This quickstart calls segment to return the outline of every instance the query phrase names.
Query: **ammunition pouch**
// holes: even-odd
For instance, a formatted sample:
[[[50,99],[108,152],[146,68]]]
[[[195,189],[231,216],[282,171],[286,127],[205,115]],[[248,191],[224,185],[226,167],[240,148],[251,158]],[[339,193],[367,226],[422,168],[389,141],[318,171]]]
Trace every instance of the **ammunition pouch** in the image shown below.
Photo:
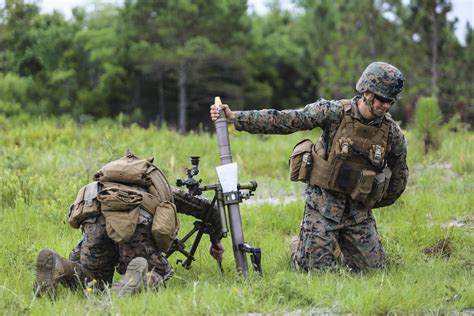
[[[313,161],[311,152],[313,145],[310,139],[304,139],[304,140],[296,144],[293,149],[292,153],[289,160],[290,174],[290,180],[295,182],[299,181],[307,183],[309,181],[310,177],[311,170],[313,165]]]
[[[97,195],[99,191],[99,186],[100,184],[96,181],[95,181],[81,188],[77,195],[76,199],[69,209],[68,220],[69,225],[75,229],[79,228],[83,220],[90,217],[97,216],[100,212],[100,207],[99,203],[97,199]]]
[[[371,208],[378,202],[382,199],[388,188],[392,173],[389,167],[385,167],[381,172],[377,174],[371,170],[362,170],[360,174],[359,179],[356,186],[354,190],[351,194],[351,197],[353,200],[361,202],[368,207]]]
[[[309,183],[312,185],[317,185],[321,187],[326,189],[330,187],[332,182],[331,180],[333,177],[334,169],[330,163],[322,156],[321,157],[321,152],[317,150],[318,146],[317,144],[313,146],[311,154],[312,154],[314,168],[312,168],[310,175],[310,179]]]
[[[362,170],[359,175],[359,177],[355,187],[350,194],[351,198],[354,200],[362,202],[366,202],[367,199],[372,190],[372,185],[373,185],[376,174],[374,171],[370,170]]]
[[[157,245],[161,251],[166,252],[170,247],[172,243],[176,238],[179,230],[179,222],[177,217],[176,208],[175,204],[168,201],[159,203],[157,207],[155,212],[151,229],[152,235]]]
[[[371,193],[365,203],[368,207],[372,207],[381,200],[387,191],[390,181],[392,174],[390,169],[387,165],[383,170],[374,177],[374,181]]]

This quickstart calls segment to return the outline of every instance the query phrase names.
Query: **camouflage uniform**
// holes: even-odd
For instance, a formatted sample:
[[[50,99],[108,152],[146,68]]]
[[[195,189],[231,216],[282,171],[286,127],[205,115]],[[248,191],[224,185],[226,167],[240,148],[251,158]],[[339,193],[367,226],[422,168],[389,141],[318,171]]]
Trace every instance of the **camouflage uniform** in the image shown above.
[[[335,259],[334,252],[338,243],[344,256],[344,262],[351,268],[356,271],[366,270],[370,268],[382,268],[384,264],[384,252],[371,209],[359,202],[352,200],[349,195],[323,189],[317,186],[308,185],[305,190],[305,207],[303,220],[301,225],[297,249],[292,255],[292,266],[298,270],[306,270],[335,267]],[[314,103],[310,104],[299,110],[284,110],[236,111],[235,129],[252,133],[275,134],[288,134],[299,131],[308,130],[319,127],[323,130],[321,137],[322,144],[327,153],[330,149],[336,132],[344,115],[343,107],[340,101],[329,101],[320,99]],[[387,164],[393,173],[388,190],[384,197],[375,207],[387,206],[395,202],[404,190],[407,182],[408,172],[406,161],[407,150],[406,141],[398,125],[394,122],[390,121],[388,144],[389,151],[386,156]],[[355,96],[351,101],[352,110],[351,114],[353,118],[367,125],[381,126],[383,117],[367,122],[360,114],[357,107],[357,103],[362,96]]]
[[[173,268],[155,244],[151,232],[152,216],[141,208],[138,224],[130,241],[117,243],[108,237],[106,230],[106,223],[103,215],[86,219],[82,223],[82,238],[70,254],[69,259],[75,263],[75,270],[81,280],[96,280],[100,288],[107,284],[111,284],[115,269],[120,274],[124,274],[131,260],[138,257],[144,257],[148,262],[148,268],[150,272],[150,281],[151,285],[157,285],[169,279],[173,274]],[[194,196],[173,187],[173,196],[178,212],[193,216],[202,220],[206,220],[207,212],[210,202],[206,199]],[[211,234],[211,240],[215,242],[219,241],[220,222],[217,211],[212,209],[209,221],[213,224],[215,233]],[[65,285],[75,286],[77,278],[70,278]]]

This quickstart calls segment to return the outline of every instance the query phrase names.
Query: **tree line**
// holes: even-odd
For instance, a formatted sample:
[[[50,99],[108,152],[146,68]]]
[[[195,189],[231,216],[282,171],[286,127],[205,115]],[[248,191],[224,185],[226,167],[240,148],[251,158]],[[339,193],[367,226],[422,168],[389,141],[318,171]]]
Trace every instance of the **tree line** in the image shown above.
[[[406,83],[402,101],[393,107],[393,116],[404,124],[410,123],[418,98],[428,96],[437,98],[445,121],[456,115],[463,121],[472,124],[474,117],[473,101],[474,33],[471,25],[460,25],[446,16],[453,9],[450,0],[367,0],[354,1],[334,0],[297,0],[293,11],[284,10],[278,0],[268,2],[268,13],[260,15],[250,12],[246,0],[126,0],[120,5],[103,4],[90,11],[75,7],[69,20],[59,12],[41,13],[38,3],[24,0],[6,0],[0,10],[0,112],[7,116],[22,115],[70,115],[79,120],[121,116],[129,122],[170,126],[181,132],[207,127],[209,106],[215,96],[219,96],[234,109],[285,108],[301,107],[321,97],[328,99],[351,98],[355,92],[354,86],[363,70],[371,61],[385,61],[396,65],[405,75]],[[465,43],[460,43],[453,31],[460,27],[466,29]]]

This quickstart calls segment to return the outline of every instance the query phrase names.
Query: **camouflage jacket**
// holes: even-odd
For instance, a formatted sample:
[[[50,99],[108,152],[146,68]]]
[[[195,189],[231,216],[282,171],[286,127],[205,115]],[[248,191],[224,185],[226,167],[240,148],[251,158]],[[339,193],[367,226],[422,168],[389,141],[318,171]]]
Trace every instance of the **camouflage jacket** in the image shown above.
[[[236,112],[235,126],[237,130],[251,133],[272,134],[288,134],[299,131],[308,130],[319,127],[323,130],[321,137],[323,146],[328,153],[334,137],[343,117],[343,107],[340,101],[331,101],[320,99],[315,102],[307,105],[303,109],[295,110],[277,110],[241,111]],[[336,222],[340,222],[345,209],[351,212],[356,222],[360,223],[371,214],[371,210],[359,202],[354,201],[347,195],[323,189],[316,186],[308,185],[305,190],[306,203],[319,211],[323,216]],[[381,207],[393,204],[400,196],[405,189],[408,177],[408,169],[406,161],[407,151],[407,144],[399,126],[394,121],[389,120],[391,124],[389,134],[388,142],[390,150],[386,156],[387,163],[393,173],[387,192],[384,197],[375,207]],[[365,124],[378,126],[382,124],[383,117],[369,122],[362,118],[357,108],[357,102],[361,96],[356,96],[351,100],[353,117]]]
[[[221,239],[221,227],[222,227],[216,204],[213,208],[210,208],[212,202],[203,197],[199,196],[194,196],[187,192],[178,188],[172,187],[173,196],[176,207],[178,213],[189,215],[201,220],[209,222],[212,226],[212,232],[210,232],[210,236],[211,242],[216,243]]]

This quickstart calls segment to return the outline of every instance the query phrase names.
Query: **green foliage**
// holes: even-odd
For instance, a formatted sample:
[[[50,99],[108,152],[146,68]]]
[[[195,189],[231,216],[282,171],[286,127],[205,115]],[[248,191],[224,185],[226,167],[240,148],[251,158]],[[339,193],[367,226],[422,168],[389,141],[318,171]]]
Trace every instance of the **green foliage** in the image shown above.
[[[41,14],[37,1],[7,0],[0,8],[0,75],[12,74],[30,81],[28,91],[20,101],[9,92],[0,100],[2,112],[14,114],[21,110],[30,114],[46,116],[69,114],[79,121],[85,116],[97,119],[125,113],[135,122],[145,126],[152,124],[173,126],[182,132],[210,127],[207,108],[217,94],[234,109],[287,108],[300,107],[322,97],[330,100],[353,97],[355,83],[368,63],[378,60],[395,64],[407,78],[401,103],[392,110],[395,119],[407,124],[412,120],[416,101],[420,96],[435,95],[445,120],[460,112],[461,122],[472,124],[474,95],[471,71],[474,66],[472,25],[460,26],[447,18],[453,4],[447,0],[425,1],[354,1],[332,0],[316,1],[302,0],[294,1],[294,10],[283,10],[281,1],[268,1],[268,14],[258,15],[247,12],[247,2],[228,0],[164,0],[160,1],[128,0],[119,5],[98,2],[93,11],[76,8],[68,21],[59,13]],[[466,42],[462,45],[455,36],[454,29],[466,26]]]
[[[473,205],[472,184],[474,180],[474,135],[469,131],[447,132],[439,150],[425,155],[416,144],[417,134],[407,130],[410,175],[408,189],[393,206],[374,211],[387,256],[387,268],[383,271],[364,274],[352,274],[342,267],[333,272],[295,273],[290,270],[289,241],[298,231],[303,211],[302,184],[288,181],[288,157],[294,144],[302,138],[317,138],[313,131],[282,136],[258,136],[231,131],[232,153],[239,166],[239,180],[244,181],[255,179],[259,183],[256,196],[242,204],[241,211],[246,240],[262,248],[264,277],[260,279],[253,272],[249,280],[240,280],[235,273],[230,238],[223,239],[226,249],[224,263],[225,274],[221,275],[216,264],[207,254],[207,244],[204,238],[191,271],[174,264],[179,255],[169,258],[175,267],[175,275],[166,288],[121,299],[106,293],[61,290],[56,300],[31,298],[36,256],[41,249],[48,247],[66,256],[80,238],[80,231],[69,227],[66,220],[67,210],[80,187],[89,182],[94,173],[105,163],[121,156],[131,147],[138,156],[153,157],[171,181],[183,177],[191,155],[201,155],[200,175],[204,184],[216,182],[215,167],[219,162],[216,135],[195,132],[183,137],[168,129],[142,128],[134,124],[124,128],[125,118],[115,120],[107,119],[79,124],[67,115],[56,119],[7,117],[0,115],[0,167],[2,171],[0,191],[0,309],[5,314],[57,315],[114,314],[132,315],[155,314],[188,315],[268,313],[279,314],[294,312],[323,314],[456,314],[472,307],[474,302],[472,279]],[[450,240],[453,250],[449,257],[425,251],[444,240]],[[192,227],[193,217],[179,216],[182,223],[181,236]],[[465,226],[441,228],[454,219]]]
[[[248,54],[249,70],[252,80],[249,84],[246,93],[247,104],[251,104],[252,108],[267,108],[270,106],[281,109],[300,105],[301,97],[291,92],[300,90],[303,79],[303,74],[301,60],[304,49],[301,45],[295,45],[295,40],[294,36],[298,34],[299,28],[296,18],[288,12],[283,11],[276,5],[271,7],[270,13],[265,16],[252,16],[252,26],[251,41],[253,44]]]
[[[442,116],[439,108],[437,99],[433,97],[425,97],[419,99],[417,103],[415,114],[415,130],[419,138],[422,141],[425,154],[432,150],[439,148],[440,143],[441,139],[440,131],[440,125],[442,120]]]
[[[28,108],[28,103],[29,101],[28,96],[30,89],[31,91],[32,82],[31,78],[26,77],[20,77],[13,73],[0,74],[0,113],[7,115],[12,115],[19,114],[23,110],[31,111],[32,109]]]
[[[444,124],[443,128],[443,132],[450,132],[448,131],[455,132],[467,132],[470,128],[469,124],[463,122],[461,118],[461,114],[460,113],[456,113],[456,114],[452,116],[446,124]]]

